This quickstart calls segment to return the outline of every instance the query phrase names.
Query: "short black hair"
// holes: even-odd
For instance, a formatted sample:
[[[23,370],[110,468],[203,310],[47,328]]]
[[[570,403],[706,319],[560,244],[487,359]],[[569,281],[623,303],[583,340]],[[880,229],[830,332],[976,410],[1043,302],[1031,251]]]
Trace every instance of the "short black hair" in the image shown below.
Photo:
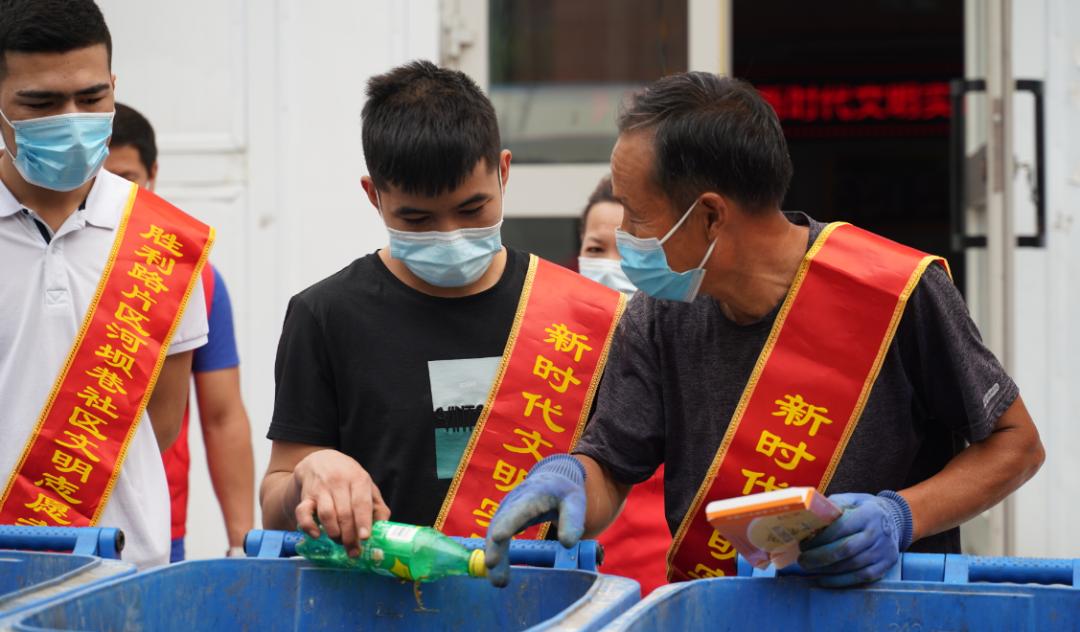
[[[596,187],[589,197],[581,215],[580,224],[581,233],[584,234],[588,217],[590,212],[595,205],[602,202],[613,202],[621,205],[621,202],[615,198],[610,175],[605,175],[598,183]]]
[[[111,68],[112,50],[111,36],[101,11],[93,0],[0,0],[0,79],[6,75],[6,52],[33,53],[63,53],[100,44],[105,44]]]
[[[151,173],[158,156],[154,129],[148,119],[135,109],[125,104],[117,102],[115,106],[115,116],[113,122],[113,129],[110,144],[112,148],[131,146],[137,150],[142,164],[148,173]]]
[[[498,167],[501,144],[496,116],[493,106],[474,81],[462,72],[440,68],[429,61],[414,61],[368,80],[367,101],[363,108],[362,143],[368,171],[376,187],[384,190],[389,183],[410,194],[433,196],[458,188],[483,159],[490,171]]]
[[[620,112],[618,122],[619,133],[648,130],[654,134],[655,181],[681,212],[704,192],[711,190],[730,197],[748,210],[757,211],[780,206],[789,186],[793,169],[785,138],[775,111],[751,85],[743,81],[706,72],[686,72],[662,78],[631,97]]]

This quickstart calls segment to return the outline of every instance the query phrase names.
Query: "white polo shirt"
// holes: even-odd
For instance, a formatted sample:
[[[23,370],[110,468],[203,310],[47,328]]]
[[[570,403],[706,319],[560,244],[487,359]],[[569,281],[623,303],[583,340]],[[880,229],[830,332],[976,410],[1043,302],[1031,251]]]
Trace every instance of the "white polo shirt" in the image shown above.
[[[71,215],[47,243],[42,231],[52,234],[31,209],[25,209],[0,181],[0,405],[0,472],[5,484],[16,466],[58,374],[66,360],[101,277],[129,194],[132,183],[102,170],[93,185],[83,208]],[[170,501],[162,460],[148,416],[145,412],[130,444],[120,475],[98,524],[123,529],[127,539],[122,558],[142,568],[168,563],[170,548]],[[187,308],[168,351],[169,355],[194,349],[207,343],[208,326],[201,280],[190,296]]]

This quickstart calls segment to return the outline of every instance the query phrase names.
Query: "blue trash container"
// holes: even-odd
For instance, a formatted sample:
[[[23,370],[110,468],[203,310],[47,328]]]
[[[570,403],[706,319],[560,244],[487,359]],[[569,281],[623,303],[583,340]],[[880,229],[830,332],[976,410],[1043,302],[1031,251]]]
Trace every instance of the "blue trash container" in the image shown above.
[[[364,573],[318,568],[301,559],[229,559],[184,562],[104,584],[70,598],[60,600],[17,621],[15,630],[109,630],[130,629],[187,632],[195,630],[350,630],[375,629],[385,632],[397,630],[508,630],[541,629],[597,630],[639,600],[639,586],[632,580],[577,570],[518,567],[512,570],[510,586],[497,590],[485,580],[456,577],[421,585],[421,607],[414,593],[414,585]]]
[[[969,630],[1014,632],[1026,630],[1080,630],[1080,560],[1037,560],[1013,558],[983,558],[958,555],[906,554],[885,580],[853,590],[818,588],[812,580],[796,577],[775,577],[775,571],[753,571],[743,562],[739,572],[750,577],[708,579],[669,585],[655,591],[604,629],[610,632],[657,630],[753,630],[760,632],[802,630],[812,631],[839,630]]]

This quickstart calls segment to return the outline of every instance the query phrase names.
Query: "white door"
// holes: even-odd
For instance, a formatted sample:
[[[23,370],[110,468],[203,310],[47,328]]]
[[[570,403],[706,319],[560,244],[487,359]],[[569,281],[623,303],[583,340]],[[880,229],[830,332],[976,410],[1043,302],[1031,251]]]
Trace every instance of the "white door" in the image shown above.
[[[1077,555],[1080,549],[1069,527],[1080,515],[1070,500],[1080,489],[1078,468],[1070,450],[1080,442],[1073,411],[1079,400],[1075,387],[1080,376],[1074,327],[1080,307],[1074,292],[1078,239],[1071,227],[1077,209],[1079,180],[1066,174],[1076,162],[1077,114],[1080,104],[1075,97],[1077,70],[1080,65],[1080,7],[1068,0],[966,0],[965,5],[966,36],[965,55],[967,87],[975,89],[965,97],[965,133],[962,212],[967,225],[967,301],[987,343],[1002,360],[1019,385],[1025,403],[1040,430],[1048,454],[1044,470],[1003,505],[972,521],[965,529],[965,547],[976,553],[1064,557]]]

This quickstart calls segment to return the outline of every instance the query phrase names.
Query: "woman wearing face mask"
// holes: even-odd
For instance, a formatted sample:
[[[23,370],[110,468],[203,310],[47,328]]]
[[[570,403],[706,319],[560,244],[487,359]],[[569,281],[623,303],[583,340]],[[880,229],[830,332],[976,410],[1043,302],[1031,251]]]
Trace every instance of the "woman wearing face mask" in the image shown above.
[[[643,596],[666,582],[666,552],[671,540],[664,513],[663,475],[664,469],[662,465],[651,478],[633,488],[619,517],[598,539],[605,549],[604,572],[633,578],[641,584]],[[579,272],[592,280],[629,295],[637,290],[621,268],[619,251],[616,247],[616,230],[623,221],[623,206],[614,198],[610,176],[604,176],[590,196],[582,216],[582,242],[579,254]]]
[[[637,289],[623,271],[620,265],[620,256],[616,246],[615,230],[621,225],[623,217],[623,207],[613,196],[610,176],[604,176],[589,198],[581,219],[581,237],[582,241],[579,254],[579,272],[587,278],[631,296]]]

